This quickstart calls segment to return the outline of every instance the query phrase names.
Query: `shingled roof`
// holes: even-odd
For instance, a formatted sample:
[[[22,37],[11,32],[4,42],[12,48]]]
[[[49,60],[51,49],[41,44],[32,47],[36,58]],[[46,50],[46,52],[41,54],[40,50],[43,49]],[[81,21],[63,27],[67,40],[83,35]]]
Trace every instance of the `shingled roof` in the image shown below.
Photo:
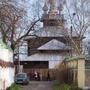
[[[0,66],[5,68],[10,67],[14,67],[14,64],[11,62],[7,62],[3,60],[0,59]]]
[[[60,26],[56,27],[52,26],[49,27],[50,26],[42,28],[40,30],[34,33],[36,35],[40,37],[61,37],[65,35],[66,35],[67,30],[66,32],[65,28],[59,27]]]
[[[38,48],[38,50],[71,50],[71,47],[66,45],[62,42],[59,41],[55,39],[53,39],[50,41]]]

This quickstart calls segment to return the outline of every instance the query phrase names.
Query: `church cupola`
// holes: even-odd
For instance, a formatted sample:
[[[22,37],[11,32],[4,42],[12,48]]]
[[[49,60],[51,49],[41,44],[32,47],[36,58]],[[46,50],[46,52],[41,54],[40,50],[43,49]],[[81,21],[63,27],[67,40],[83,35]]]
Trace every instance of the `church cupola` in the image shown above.
[[[47,14],[48,8],[46,0],[43,8],[44,14]]]
[[[62,14],[61,13],[63,9],[63,4],[62,4],[58,6],[57,2],[58,4],[58,0],[45,0],[45,3],[43,9],[44,12],[42,16],[41,20],[43,23],[44,27],[49,26],[64,26],[64,18]]]
[[[63,10],[63,5],[61,3],[58,7],[59,15],[61,15],[61,13]]]
[[[49,0],[50,7],[49,12],[49,14],[57,14],[58,13],[57,6],[57,0]]]

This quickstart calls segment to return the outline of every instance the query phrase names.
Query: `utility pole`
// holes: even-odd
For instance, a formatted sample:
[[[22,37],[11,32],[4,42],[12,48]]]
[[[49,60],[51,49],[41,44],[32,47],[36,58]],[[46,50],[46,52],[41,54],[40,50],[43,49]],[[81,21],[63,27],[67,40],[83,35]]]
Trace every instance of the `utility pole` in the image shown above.
[[[72,27],[73,26],[70,27],[71,33],[70,31],[71,37],[72,39],[72,29],[73,31]],[[71,43],[71,58],[72,56],[72,41]]]
[[[19,55],[19,45],[18,47],[18,73],[20,70],[20,66]]]

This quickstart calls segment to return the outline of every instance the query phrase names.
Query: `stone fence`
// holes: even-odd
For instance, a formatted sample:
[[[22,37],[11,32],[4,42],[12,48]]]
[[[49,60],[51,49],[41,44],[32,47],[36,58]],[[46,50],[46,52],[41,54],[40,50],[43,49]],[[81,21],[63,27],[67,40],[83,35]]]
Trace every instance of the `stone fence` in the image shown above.
[[[58,75],[62,78],[60,79],[66,79],[62,81],[65,81],[66,83],[77,84],[79,88],[84,88],[85,86],[85,59],[82,57],[71,57],[73,58],[68,58],[62,62],[59,68],[60,68],[60,72],[59,70],[60,75]]]

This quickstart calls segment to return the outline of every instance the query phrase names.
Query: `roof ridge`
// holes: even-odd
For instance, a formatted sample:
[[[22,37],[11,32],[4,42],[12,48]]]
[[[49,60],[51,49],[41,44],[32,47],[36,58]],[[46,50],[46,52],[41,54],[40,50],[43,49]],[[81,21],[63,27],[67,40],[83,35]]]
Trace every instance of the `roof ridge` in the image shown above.
[[[58,49],[63,49],[63,47],[67,46],[62,42],[56,39],[53,39],[49,41],[43,45],[38,48],[38,50],[46,49],[50,50],[49,49],[55,50],[54,49],[58,50],[56,49],[60,50]]]

